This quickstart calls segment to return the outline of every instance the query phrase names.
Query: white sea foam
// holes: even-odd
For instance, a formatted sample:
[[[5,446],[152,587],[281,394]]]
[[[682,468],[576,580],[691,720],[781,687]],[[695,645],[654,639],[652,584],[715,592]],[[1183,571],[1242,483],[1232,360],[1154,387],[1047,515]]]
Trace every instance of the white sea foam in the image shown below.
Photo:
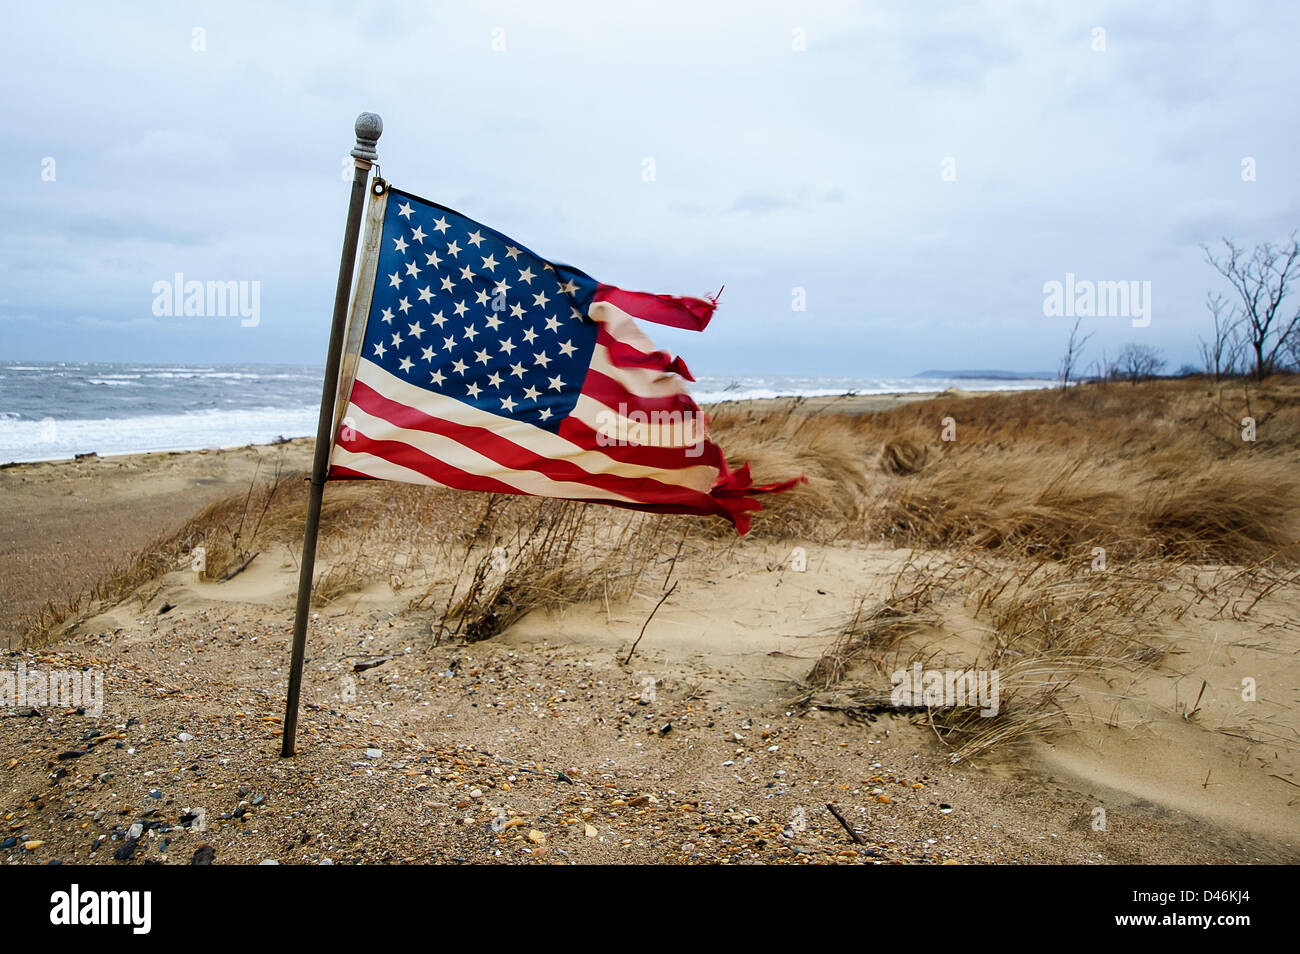
[[[315,433],[317,412],[313,406],[287,409],[265,408],[196,411],[180,414],[97,419],[17,421],[0,417],[0,462],[62,459],[93,451],[103,455],[141,452],[239,446],[251,443],[268,443],[281,436],[296,437]]]

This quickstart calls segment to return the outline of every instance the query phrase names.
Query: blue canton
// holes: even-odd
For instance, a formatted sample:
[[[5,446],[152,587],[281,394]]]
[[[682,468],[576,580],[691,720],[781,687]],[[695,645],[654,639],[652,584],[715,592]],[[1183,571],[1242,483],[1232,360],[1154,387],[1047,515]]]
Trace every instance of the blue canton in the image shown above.
[[[549,262],[501,234],[451,210],[397,190],[390,190],[375,282],[362,356],[409,384],[461,401],[487,412],[554,431],[574,409],[585,379],[597,337],[597,326],[587,314],[598,283],[580,270]]]

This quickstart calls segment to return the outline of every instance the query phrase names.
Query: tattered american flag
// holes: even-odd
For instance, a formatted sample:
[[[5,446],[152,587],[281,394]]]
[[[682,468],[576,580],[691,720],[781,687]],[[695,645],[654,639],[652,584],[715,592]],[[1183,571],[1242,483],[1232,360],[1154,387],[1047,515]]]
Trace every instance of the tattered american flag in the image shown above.
[[[488,492],[544,496],[604,503],[645,511],[721,515],[746,533],[750,512],[762,508],[753,495],[784,490],[798,481],[753,486],[747,465],[732,470],[719,447],[708,440],[706,420],[684,385],[692,378],[683,361],[657,349],[634,319],[702,331],[712,316],[716,301],[630,292],[597,282],[580,270],[545,260],[508,237],[435,203],[386,187],[379,196],[372,193],[358,285],[346,342],[329,478],[377,478]]]

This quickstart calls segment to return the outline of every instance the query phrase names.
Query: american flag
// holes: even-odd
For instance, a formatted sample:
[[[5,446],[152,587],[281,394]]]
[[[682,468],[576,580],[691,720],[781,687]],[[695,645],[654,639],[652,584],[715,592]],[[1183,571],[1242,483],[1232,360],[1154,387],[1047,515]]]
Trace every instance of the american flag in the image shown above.
[[[480,491],[576,499],[656,512],[721,515],[746,533],[751,511],[762,509],[752,494],[782,491],[798,481],[754,486],[747,465],[732,470],[719,447],[706,439],[707,421],[684,385],[692,378],[683,361],[657,349],[634,319],[702,331],[712,316],[716,301],[630,292],[598,282],[580,270],[545,260],[517,242],[453,210],[389,187],[382,200],[382,231],[374,262],[363,262],[362,277],[373,274],[373,286],[358,288],[359,302],[369,295],[363,333],[350,332],[346,399],[331,457],[330,478],[376,478]]]

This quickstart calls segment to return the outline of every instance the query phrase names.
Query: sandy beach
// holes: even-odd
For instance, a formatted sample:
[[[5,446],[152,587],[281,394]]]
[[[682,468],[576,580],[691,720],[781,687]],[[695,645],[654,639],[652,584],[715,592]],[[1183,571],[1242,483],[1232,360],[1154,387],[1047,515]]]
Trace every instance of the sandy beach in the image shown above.
[[[255,862],[746,863],[1240,863],[1300,861],[1300,595],[1294,553],[1300,390],[1283,380],[1242,395],[1190,381],[1089,388],[1080,393],[889,395],[746,402],[710,408],[723,445],[764,474],[806,473],[808,484],[773,504],[744,539],[715,523],[527,498],[505,499],[380,482],[328,487],[297,757],[277,758],[310,443],[14,465],[0,470],[0,616],[9,640],[8,668],[102,671],[105,693],[100,715],[57,706],[5,712],[0,724],[4,779],[2,858],[25,863]],[[924,663],[927,669],[997,668],[1004,693],[997,718],[888,703],[893,672]],[[1231,424],[1243,399],[1268,422],[1257,445],[1242,447]],[[197,545],[209,554],[202,577],[188,568]],[[1220,513],[1236,501],[1259,517]]]

